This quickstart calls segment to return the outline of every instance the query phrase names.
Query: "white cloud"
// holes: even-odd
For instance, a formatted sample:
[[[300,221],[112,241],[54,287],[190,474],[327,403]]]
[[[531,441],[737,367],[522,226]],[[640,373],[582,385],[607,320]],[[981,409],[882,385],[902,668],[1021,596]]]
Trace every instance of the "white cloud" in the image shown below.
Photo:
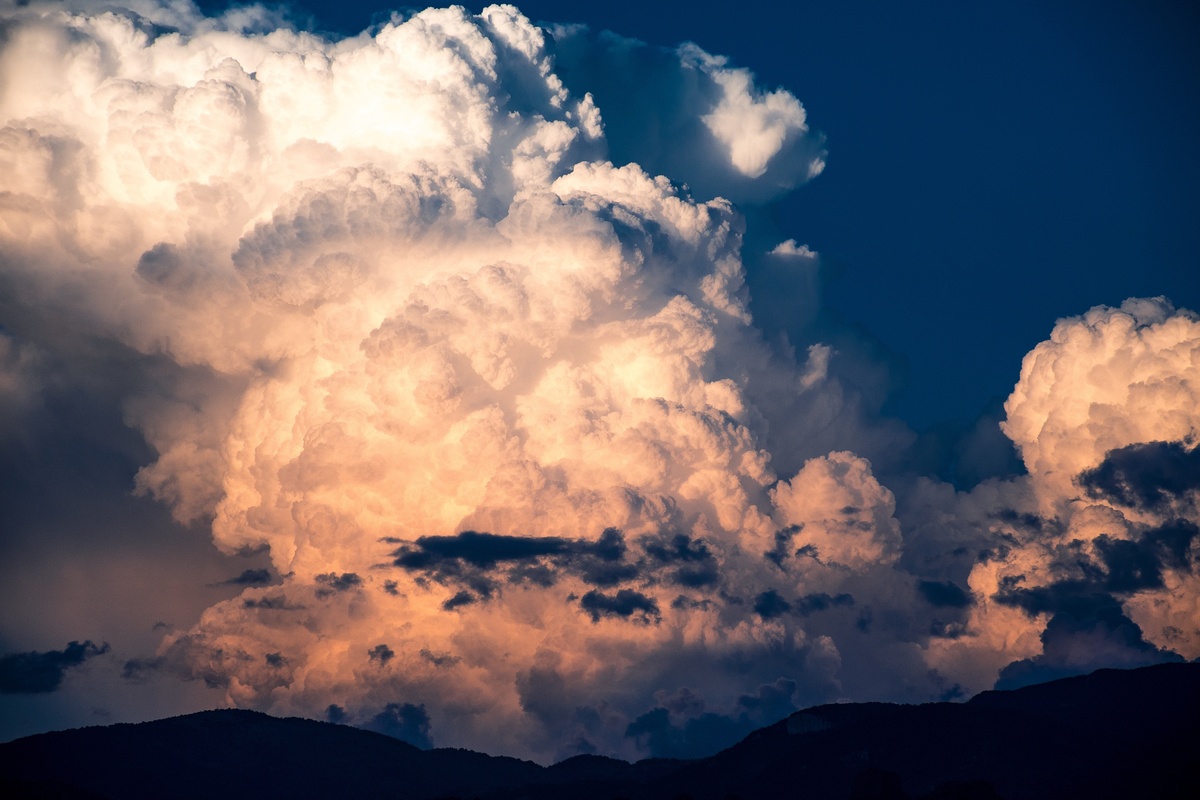
[[[1001,427],[1017,446],[1037,486],[1044,488],[1047,501],[1065,502],[1079,495],[1073,483],[1081,471],[1099,464],[1108,451],[1135,443],[1158,441],[1195,441],[1200,434],[1200,318],[1188,311],[1176,311],[1165,298],[1129,299],[1119,308],[1095,307],[1082,316],[1060,320],[1048,340],[1038,345],[1023,360],[1021,378],[1005,405],[1007,419]]]
[[[816,252],[811,249],[807,244],[802,244],[798,245],[795,239],[788,239],[781,242],[769,251],[769,255],[787,258],[796,258],[806,260],[814,260],[818,257]]]
[[[168,504],[179,522],[206,524],[225,553],[266,546],[280,584],[246,589],[163,639],[159,667],[224,689],[229,703],[318,716],[333,702],[362,722],[390,703],[425,703],[434,742],[551,759],[581,737],[608,753],[640,755],[626,726],[661,698],[694,698],[688,708],[735,709],[741,695],[794,680],[796,701],[823,701],[886,684],[889,696],[924,699],[959,681],[979,689],[1010,661],[1036,656],[1046,619],[996,599],[1018,572],[1028,586],[1049,585],[1056,547],[1114,529],[1118,511],[1066,514],[1075,475],[1123,444],[1194,436],[1194,317],[1151,300],[1065,322],[1028,358],[1005,425],[1030,467],[1031,479],[986,484],[963,496],[927,480],[913,491],[921,523],[906,530],[885,468],[861,455],[900,450],[908,441],[833,377],[836,349],[814,342],[799,359],[768,346],[751,320],[741,253],[743,220],[729,199],[762,199],[815,176],[825,153],[793,95],[756,89],[749,73],[690,46],[671,52],[577,29],[539,30],[511,7],[430,9],[338,43],[276,27],[267,12],[246,11],[204,21],[188,5],[138,6],[146,18],[180,29],[166,34],[125,13],[70,11],[62,4],[11,9],[0,69],[0,167],[11,177],[0,200],[0,247],[13,337],[0,337],[0,399],[33,397],[29,352],[87,363],[61,380],[119,365],[132,376],[98,392],[153,449],[135,488]],[[1165,642],[1186,612],[1190,576],[1176,569],[1167,588],[1128,600]],[[921,590],[923,577],[969,587],[977,604],[956,603],[953,586]],[[788,239],[771,256],[814,260],[815,252]],[[1128,512],[1123,535],[1134,538],[1154,520]],[[470,529],[506,539],[455,539]],[[383,643],[393,657],[369,657]]]

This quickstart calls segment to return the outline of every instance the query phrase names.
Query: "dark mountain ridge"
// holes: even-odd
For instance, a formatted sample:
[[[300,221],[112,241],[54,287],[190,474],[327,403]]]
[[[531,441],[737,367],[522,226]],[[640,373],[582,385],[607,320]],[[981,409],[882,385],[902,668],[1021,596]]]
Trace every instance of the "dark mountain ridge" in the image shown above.
[[[578,756],[548,767],[517,759],[452,749],[423,750],[381,734],[329,723],[236,710],[210,711],[152,722],[95,727],[43,734],[0,745],[0,792],[6,797],[139,799],[144,798],[321,798],[374,797],[419,800],[458,798],[502,800],[691,798],[697,800],[800,798],[898,799],[1200,798],[1200,664],[1175,663],[1130,670],[1107,670],[1014,690],[984,692],[967,702],[906,705],[875,703],[825,705],[800,711],[711,757],[689,761],[653,759],[633,764],[599,756]]]

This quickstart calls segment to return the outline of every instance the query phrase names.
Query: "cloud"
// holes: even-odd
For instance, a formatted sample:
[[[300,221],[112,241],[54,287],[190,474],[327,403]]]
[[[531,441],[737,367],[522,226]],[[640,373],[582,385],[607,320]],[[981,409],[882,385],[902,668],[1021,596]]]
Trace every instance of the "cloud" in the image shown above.
[[[368,650],[368,656],[373,661],[377,661],[382,665],[394,658],[395,652],[385,644],[380,644]]]
[[[1158,441],[1134,444],[1108,451],[1099,466],[1081,471],[1078,481],[1090,496],[1125,506],[1161,513],[1165,508],[1185,502],[1200,489],[1200,447],[1187,447],[1183,442],[1165,442]]]
[[[265,569],[246,569],[241,574],[222,582],[223,585],[246,586],[260,585],[271,581],[271,574],[269,570]]]
[[[920,580],[917,585],[921,593],[930,604],[936,607],[962,608],[970,605],[972,599],[965,591],[955,584],[949,581],[938,581]]]
[[[1020,380],[1005,405],[1007,416],[1001,427],[1018,448],[1026,466],[1047,503],[1059,498],[1063,502],[1076,498],[1073,480],[1086,470],[1098,468],[1108,452],[1138,444],[1190,441],[1200,433],[1200,396],[1196,391],[1199,366],[1194,356],[1200,346],[1200,318],[1190,311],[1176,311],[1165,298],[1127,300],[1120,308],[1095,307],[1081,317],[1060,320],[1051,335],[1024,358]]]
[[[685,688],[671,694],[659,692],[656,698],[661,704],[639,716],[626,727],[626,736],[636,740],[646,752],[661,758],[695,758],[707,753],[714,753],[734,744],[755,729],[782,719],[797,709],[792,700],[796,687],[795,682],[781,678],[769,684],[760,685],[755,693],[740,696],[732,710],[726,713],[708,711],[702,697]]]
[[[805,554],[820,561],[852,568],[862,568],[871,563],[888,562],[897,558],[900,542],[900,531],[894,516],[894,495],[874,478],[869,462],[848,452],[835,452],[809,461],[793,479],[779,483],[772,491],[779,521],[785,525],[796,526],[797,534],[793,541],[808,549]]]
[[[785,90],[764,91],[756,85],[752,73],[689,43],[672,50],[653,46],[606,31],[596,32],[579,25],[552,27],[557,67],[566,86],[590,91],[604,114],[605,136],[614,159],[633,162],[688,184],[701,197],[723,196],[738,202],[765,200],[818,176],[825,166],[824,138],[809,128],[806,112],[797,98]]]
[[[11,653],[0,657],[0,694],[33,694],[54,692],[58,690],[68,669],[79,666],[89,659],[108,652],[110,647],[106,642],[98,646],[88,639],[82,642],[72,641],[61,651]]]
[[[815,261],[819,256],[805,244],[798,245],[795,239],[787,239],[774,247],[769,253],[769,255],[787,259],[795,259],[805,261]]]
[[[770,589],[759,594],[755,599],[753,608],[756,614],[765,619],[770,619],[779,616],[792,610],[792,605],[778,594],[775,590]]]
[[[361,727],[381,733],[406,742],[422,749],[428,749],[432,747],[430,736],[430,719],[423,705],[414,705],[410,703],[388,703],[382,710]],[[336,712],[329,715],[333,721],[332,717],[341,715]]]
[[[795,706],[862,696],[918,701],[990,686],[1011,663],[1042,671],[1093,663],[1061,656],[1081,641],[1114,659],[1200,655],[1195,559],[1196,317],[1156,298],[1063,320],[1026,360],[1002,423],[1029,474],[979,465],[1011,454],[992,426],[962,447],[978,477],[968,492],[907,469],[913,434],[880,413],[873,360],[836,341],[775,342],[751,318],[739,202],[759,202],[817,175],[825,148],[791,93],[757,87],[748,71],[690,45],[670,51],[575,27],[535,27],[513,7],[427,9],[338,42],[290,29],[262,10],[204,19],[187,5],[140,4],[135,13],[35,4],[4,10],[0,163],[10,167],[0,210],[0,403],[29,410],[62,385],[137,442],[133,490],[170,508],[180,530],[207,531],[220,552],[271,559],[219,584],[187,625],[164,632],[155,652],[124,660],[129,678],[173,677],[218,690],[228,704],[370,726],[417,744],[481,748],[549,760],[578,747],[629,758],[716,748]],[[805,309],[819,306],[815,253],[787,239],[765,258],[794,273]],[[70,462],[47,447],[35,464]]]
[[[1132,668],[1158,663],[1184,660],[1178,654],[1158,649],[1144,640],[1140,628],[1122,612],[1119,604],[1107,595],[1091,595],[1070,593],[1053,604],[1057,607],[1041,636],[1043,649],[1038,655],[1009,664],[1001,672],[995,688],[1013,688],[1068,676],[1086,674],[1100,667]]]
[[[561,554],[567,549],[567,541],[557,537],[534,538],[515,536],[502,536],[472,531],[464,531],[453,536],[422,537],[417,540],[415,548],[404,547],[397,551],[395,564],[411,569],[418,568],[426,569],[440,562],[461,562],[478,567],[491,567],[502,561],[525,561],[534,559],[540,556]]]
[[[590,614],[593,622],[597,622],[606,617],[634,620],[646,624],[659,622],[661,617],[656,600],[632,589],[622,589],[613,594],[606,594],[597,590],[588,591],[579,601],[583,610]]]
[[[36,373],[38,359],[36,350],[32,345],[20,342],[0,331],[0,439],[19,434],[22,427],[18,424],[36,402],[41,388]]]
[[[1001,427],[1018,447],[1030,475],[981,486],[956,501],[961,507],[975,506],[990,534],[978,540],[984,556],[970,568],[968,582],[975,602],[963,626],[954,626],[955,640],[934,644],[935,660],[962,670],[988,664],[987,672],[1000,668],[1005,682],[1082,672],[1105,663],[1117,666],[1200,656],[1200,629],[1195,625],[1197,566],[1194,543],[1197,539],[1193,446],[1200,424],[1194,391],[1200,347],[1200,321],[1191,311],[1177,310],[1163,298],[1127,300],[1120,308],[1096,307],[1083,316],[1059,320],[1050,337],[1025,357],[1020,380],[1005,405],[1007,416]]]
[[[362,580],[356,573],[342,573],[341,575],[331,572],[316,575],[314,579],[318,585],[314,593],[319,598],[327,597],[332,594],[354,590],[364,585]]]

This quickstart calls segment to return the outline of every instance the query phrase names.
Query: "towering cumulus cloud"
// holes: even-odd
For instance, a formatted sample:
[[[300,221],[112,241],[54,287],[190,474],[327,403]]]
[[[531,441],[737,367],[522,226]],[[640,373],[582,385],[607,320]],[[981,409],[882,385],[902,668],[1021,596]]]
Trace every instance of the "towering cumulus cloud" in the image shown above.
[[[248,570],[240,593],[165,636],[157,653],[126,664],[129,677],[149,669],[223,688],[230,704],[353,722],[414,740],[550,759],[578,752],[692,754],[719,746],[805,702],[872,696],[924,698],[989,687],[998,678],[1076,667],[1070,640],[1091,636],[1097,664],[1198,656],[1196,550],[1199,322],[1158,299],[1065,321],[1028,357],[1004,423],[1030,474],[959,493],[931,479],[897,478],[913,497],[900,505],[869,455],[907,447],[909,435],[865,416],[851,388],[831,376],[832,348],[817,343],[797,357],[765,344],[749,313],[736,200],[764,198],[819,174],[825,153],[795,96],[756,88],[750,74],[690,45],[672,52],[576,28],[538,28],[512,7],[429,9],[340,42],[290,30],[259,9],[206,20],[182,3],[90,12],[39,3],[5,10],[0,110],[1,402],[15,409],[36,401],[37,379],[120,365],[127,380],[105,397],[153,449],[133,488],[168,505],[180,523],[207,525],[223,552],[267,549],[276,575]],[[586,83],[619,84],[641,64],[647,79],[612,112],[596,105]],[[637,131],[669,131],[665,144]]]
[[[978,681],[1002,666],[1001,682],[1020,683],[1108,666],[1133,666],[1171,658],[1200,658],[1200,589],[1196,574],[1200,489],[1200,318],[1158,298],[1127,301],[1118,309],[1097,306],[1082,317],[1060,320],[1049,339],[1026,356],[1019,382],[1005,405],[1007,419],[1001,427],[1019,449],[1029,475],[1010,483],[983,485],[958,503],[977,514],[982,507],[996,536],[992,549],[970,570],[969,583],[977,600],[966,635],[954,642],[937,642],[935,663],[945,656],[967,672],[982,668]]]

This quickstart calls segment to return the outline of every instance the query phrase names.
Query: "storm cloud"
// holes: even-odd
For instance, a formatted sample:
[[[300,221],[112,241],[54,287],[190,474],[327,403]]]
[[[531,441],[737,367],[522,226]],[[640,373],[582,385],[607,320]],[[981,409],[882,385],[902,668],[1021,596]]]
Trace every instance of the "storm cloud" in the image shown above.
[[[0,408],[28,417],[47,391],[65,391],[138,444],[126,448],[135,497],[169,508],[177,531],[201,531],[228,558],[267,558],[231,579],[204,578],[203,612],[164,632],[153,653],[122,653],[130,680],[170,679],[213,688],[226,704],[353,723],[423,746],[467,747],[546,760],[588,750],[627,757],[708,753],[802,705],[864,696],[923,701],[1097,666],[1200,657],[1196,440],[1200,433],[1200,319],[1163,298],[1135,299],[1062,320],[1026,358],[998,428],[992,419],[960,487],[919,472],[913,434],[865,398],[880,394],[852,380],[862,354],[821,340],[799,347],[767,337],[752,318],[746,263],[752,257],[814,269],[821,257],[792,239],[750,254],[739,207],[794,189],[823,172],[826,146],[797,97],[692,44],[668,50],[577,26],[536,26],[513,7],[424,9],[339,41],[292,29],[263,8],[206,19],[188,4],[137,3],[137,13],[62,2],[5,7],[0,106],[0,278]],[[108,647],[74,642],[62,651],[18,653],[0,659],[7,691],[53,691],[66,671]],[[990,468],[1018,452],[1025,471]],[[4,446],[31,461],[37,445]]]

